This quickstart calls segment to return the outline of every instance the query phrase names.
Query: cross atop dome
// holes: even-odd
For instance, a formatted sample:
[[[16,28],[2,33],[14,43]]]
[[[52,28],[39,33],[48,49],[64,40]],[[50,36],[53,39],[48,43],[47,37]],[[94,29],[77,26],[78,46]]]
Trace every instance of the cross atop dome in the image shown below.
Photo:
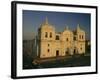
[[[79,31],[80,27],[80,24],[77,24],[77,28]]]
[[[65,30],[68,30],[69,29],[67,25],[65,28]]]
[[[48,19],[46,15],[45,24],[48,24]]]

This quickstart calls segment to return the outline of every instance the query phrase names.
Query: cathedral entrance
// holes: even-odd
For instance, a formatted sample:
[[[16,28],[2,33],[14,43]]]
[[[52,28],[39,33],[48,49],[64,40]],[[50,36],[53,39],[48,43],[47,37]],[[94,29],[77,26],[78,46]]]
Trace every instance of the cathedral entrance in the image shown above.
[[[76,54],[76,50],[74,48],[74,54]]]
[[[59,56],[59,50],[56,50],[56,56]]]
[[[66,53],[66,55],[70,54],[67,52],[69,51],[64,52]]]
[[[69,48],[67,48],[65,52],[66,55],[69,55]]]

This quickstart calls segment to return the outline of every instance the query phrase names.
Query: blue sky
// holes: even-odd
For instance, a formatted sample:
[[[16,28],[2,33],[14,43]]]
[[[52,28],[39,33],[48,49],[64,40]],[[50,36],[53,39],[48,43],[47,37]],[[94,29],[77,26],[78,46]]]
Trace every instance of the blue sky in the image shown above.
[[[37,33],[37,31],[41,24],[45,21],[45,20],[47,16],[49,24],[55,25],[54,26],[56,30],[56,32],[61,32],[66,28],[64,27],[68,26],[70,30],[75,30],[77,26],[77,24],[80,24],[81,28],[86,31],[86,38],[89,39],[90,39],[90,25],[91,27],[90,23],[91,19],[91,15],[86,13],[77,13],[61,12],[53,12],[49,11],[51,12],[47,11],[35,11],[27,10],[23,10],[23,39],[26,40],[33,39],[34,35],[38,34]]]

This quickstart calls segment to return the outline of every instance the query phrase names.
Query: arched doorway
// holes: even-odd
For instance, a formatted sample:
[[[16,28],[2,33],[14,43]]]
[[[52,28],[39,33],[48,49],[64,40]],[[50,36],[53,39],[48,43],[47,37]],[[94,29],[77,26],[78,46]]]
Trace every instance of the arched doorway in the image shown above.
[[[56,56],[59,56],[59,50],[56,50]]]
[[[78,54],[77,48],[75,46],[74,50],[74,54]]]
[[[66,48],[65,53],[67,55],[69,55],[69,48]]]

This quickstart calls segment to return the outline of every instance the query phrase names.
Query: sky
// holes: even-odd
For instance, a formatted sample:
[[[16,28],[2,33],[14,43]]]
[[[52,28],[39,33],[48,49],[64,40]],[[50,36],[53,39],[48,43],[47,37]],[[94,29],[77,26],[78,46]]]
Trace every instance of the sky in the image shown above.
[[[90,23],[91,19],[91,15],[88,13],[79,13],[63,12],[59,12],[43,11],[39,11],[27,10],[23,10],[23,39],[25,40],[29,40],[33,39],[36,34],[37,36],[37,31],[40,26],[44,21],[45,23],[46,16],[48,19],[49,24],[53,25],[55,28],[56,32],[62,32],[65,28],[67,25],[71,31],[72,29],[72,31],[76,29],[78,24],[80,24],[80,28],[84,30],[86,33],[86,39],[90,39],[90,31],[91,21]]]

